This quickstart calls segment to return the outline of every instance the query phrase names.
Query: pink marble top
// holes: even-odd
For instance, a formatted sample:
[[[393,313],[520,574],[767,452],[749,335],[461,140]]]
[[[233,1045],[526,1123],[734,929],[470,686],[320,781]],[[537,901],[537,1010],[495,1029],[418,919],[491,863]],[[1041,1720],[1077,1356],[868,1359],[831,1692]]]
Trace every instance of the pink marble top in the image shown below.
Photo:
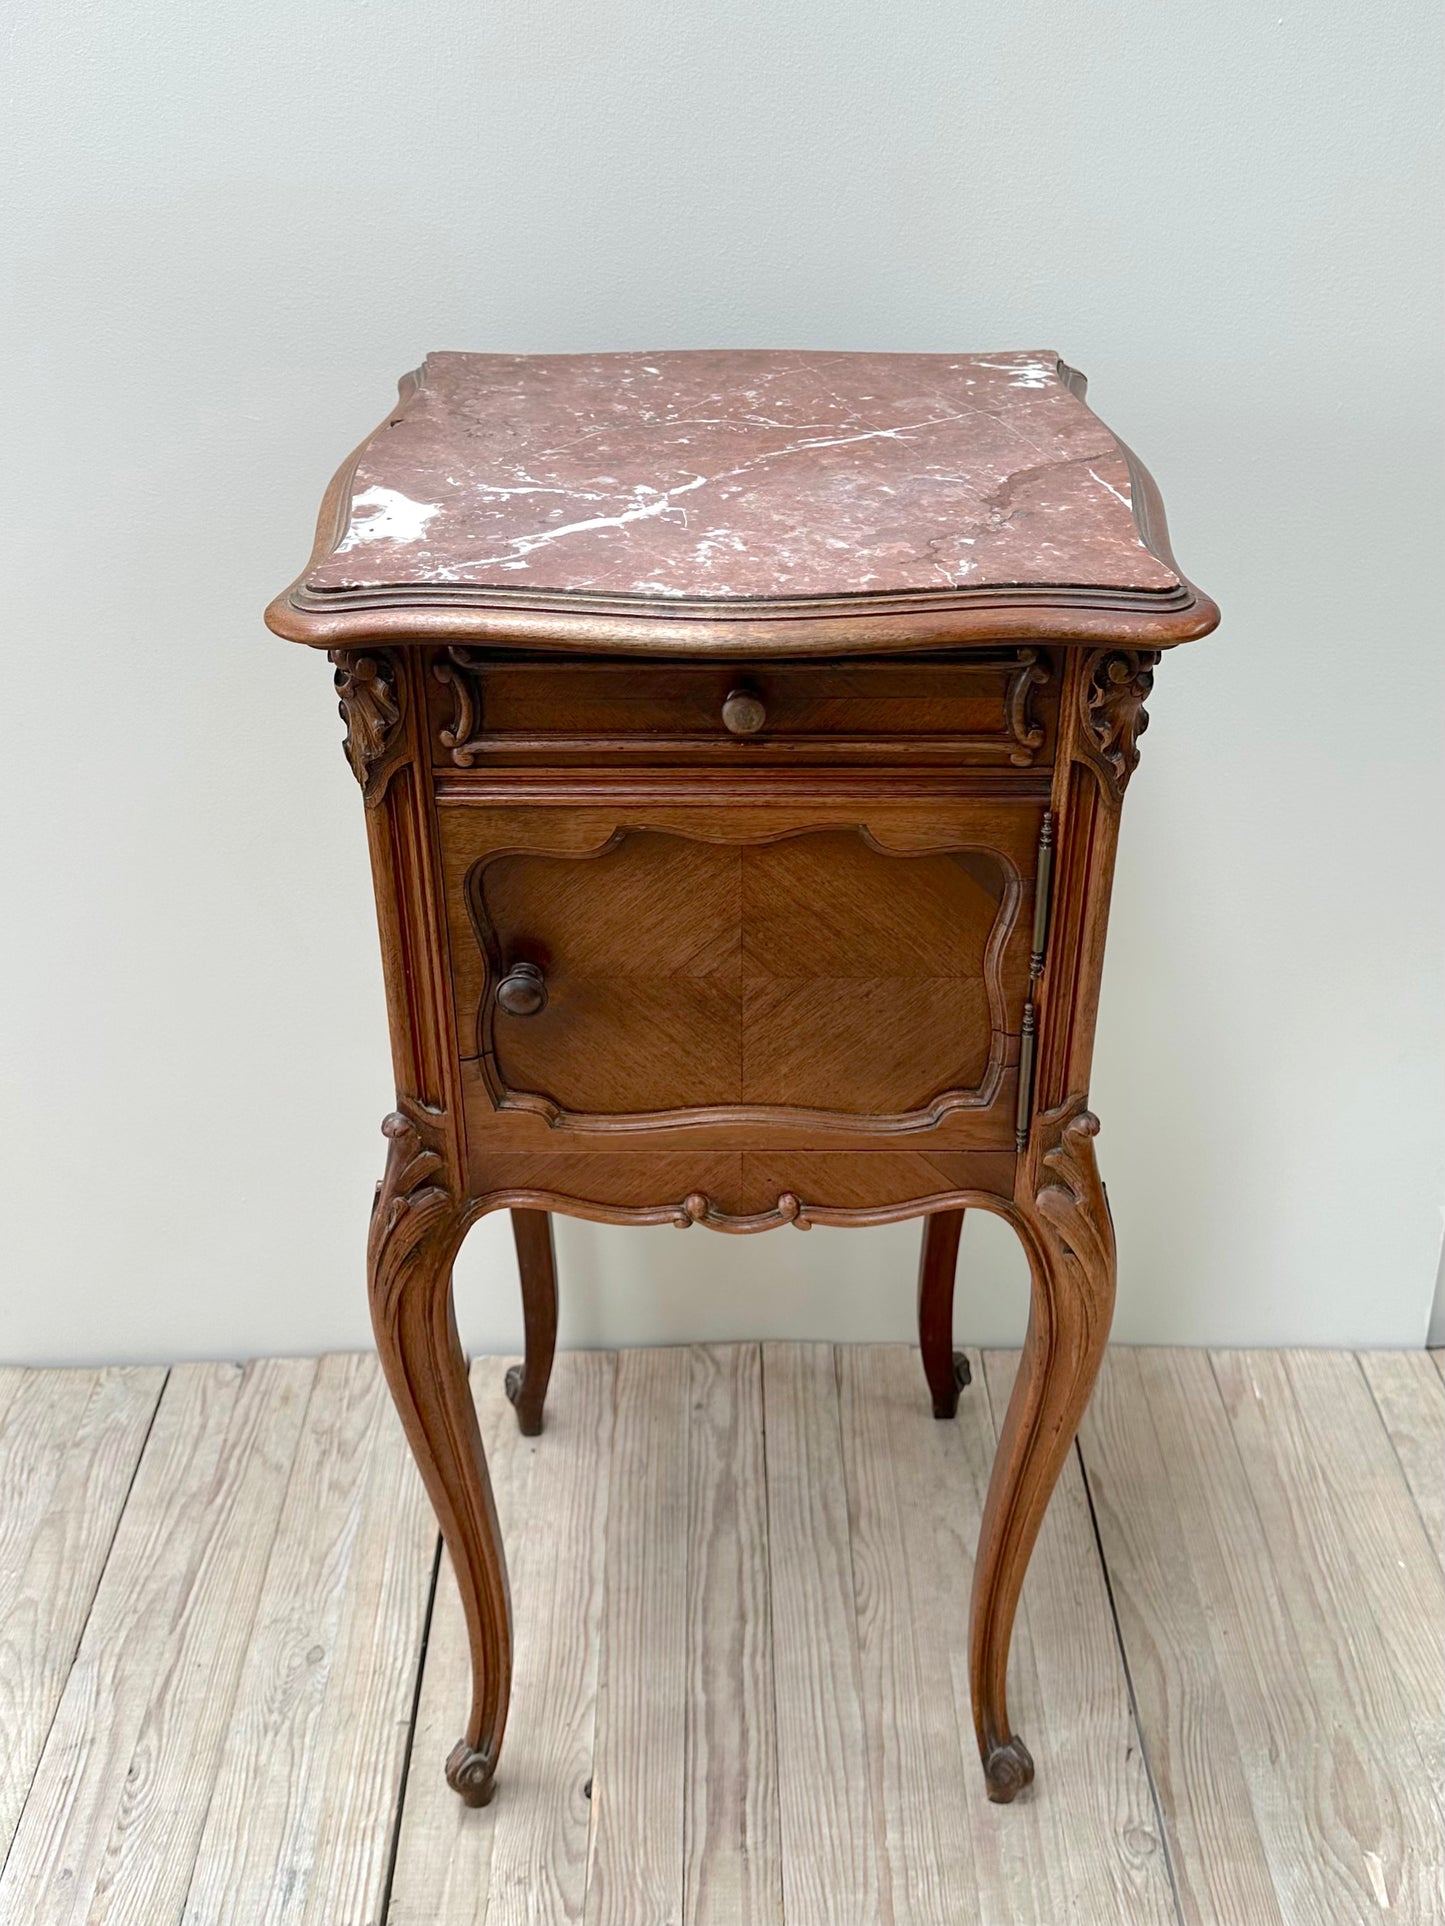
[[[437,586],[685,601],[892,595],[918,590],[1076,587],[1167,594],[1181,588],[1176,570],[1144,543],[1132,509],[1130,470],[1114,436],[1060,378],[1058,356],[1045,350],[957,356],[729,350],[556,356],[431,354],[394,414],[360,452],[340,540],[304,580],[311,594]]]

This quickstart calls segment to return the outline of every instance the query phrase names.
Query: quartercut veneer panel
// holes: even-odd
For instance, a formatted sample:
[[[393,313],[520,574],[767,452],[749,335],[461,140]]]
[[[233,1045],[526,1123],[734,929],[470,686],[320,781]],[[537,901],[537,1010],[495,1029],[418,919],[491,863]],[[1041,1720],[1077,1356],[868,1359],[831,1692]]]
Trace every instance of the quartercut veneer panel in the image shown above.
[[[690,833],[620,825],[579,849],[525,851],[505,845],[479,857],[464,877],[473,941],[486,966],[475,987],[474,1046],[498,1109],[529,1109],[575,1128],[625,1128],[722,1112],[813,1112],[817,1121],[884,1118],[925,1127],[948,1107],[987,1108],[997,1097],[1020,1021],[1023,958],[1017,941],[1006,977],[1004,956],[1017,929],[1022,883],[1016,864],[1031,860],[1037,812],[1025,806],[998,819],[1005,847],[916,845],[907,823],[809,828],[733,843],[721,812],[695,818]],[[524,1016],[499,1009],[494,985],[521,962],[536,971],[547,992],[543,1007]]]

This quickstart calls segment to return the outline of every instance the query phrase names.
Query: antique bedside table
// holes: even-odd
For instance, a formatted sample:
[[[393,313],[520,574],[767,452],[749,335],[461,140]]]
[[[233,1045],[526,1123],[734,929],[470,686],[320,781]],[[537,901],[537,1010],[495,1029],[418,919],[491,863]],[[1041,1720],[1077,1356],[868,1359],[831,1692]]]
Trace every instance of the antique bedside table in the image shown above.
[[[557,1323],[551,1214],[742,1233],[924,1218],[918,1327],[934,1414],[952,1416],[962,1375],[951,1350],[953,1271],[966,1207],[1003,1215],[1023,1240],[1034,1280],[1026,1346],[993,1471],[975,1569],[970,1632],[974,1719],[990,1798],[1011,1800],[1034,1770],[1006,1715],[1005,1674],[1015,1607],[1041,1518],[1094,1381],[1111,1318],[1115,1247],[1086,1098],[1115,844],[1158,652],[1211,631],[1218,612],[1176,569],[1151,478],[1084,404],[1084,380],[1048,352],[936,355],[671,352],[588,356],[432,355],[330,487],[308,571],[267,612],[279,635],[331,651],[350,761],[367,807],[397,1090],[367,1251],[373,1321],[386,1374],[451,1553],[465,1606],[473,1670],[470,1713],[446,1773],[469,1804],[490,1798],[510,1692],[511,1624],[503,1552],[451,1300],[451,1265],[467,1228],[486,1211],[511,1210],[523,1283],[526,1365],[508,1386],[524,1430],[539,1430]]]

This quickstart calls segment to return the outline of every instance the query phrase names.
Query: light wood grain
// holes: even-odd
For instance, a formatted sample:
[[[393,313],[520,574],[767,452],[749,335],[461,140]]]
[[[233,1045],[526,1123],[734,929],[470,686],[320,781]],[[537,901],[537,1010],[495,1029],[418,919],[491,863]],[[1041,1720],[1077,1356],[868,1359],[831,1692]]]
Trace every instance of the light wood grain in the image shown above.
[[[1410,1846],[1412,1824],[1428,1818],[1428,1803],[1398,1784],[1392,1749],[1371,1716],[1360,1717],[1369,1695],[1327,1589],[1316,1572],[1308,1530],[1278,1536],[1270,1529],[1279,1498],[1277,1482],[1261,1459],[1256,1411],[1247,1412],[1242,1445],[1226,1409],[1242,1391],[1255,1404],[1250,1374],[1223,1373],[1231,1395],[1224,1397],[1205,1353],[1160,1351],[1139,1353],[1138,1368],[1168,1479],[1168,1502],[1176,1514],[1228,1697],[1231,1722],[1282,1910],[1289,1922],[1318,1920],[1325,1926],[1354,1926],[1380,1911],[1382,1890],[1400,1897],[1402,1859]]]
[[[1441,1564],[1445,1567],[1445,1389],[1429,1355],[1419,1352],[1361,1352],[1360,1362],[1425,1528]]]
[[[410,1722],[422,1622],[433,1570],[435,1529],[376,1361],[371,1356],[332,1356],[320,1364],[290,1478],[185,1915],[186,1926],[368,1926],[380,1912],[401,1763]]]
[[[785,1913],[792,1922],[829,1922],[829,1926],[872,1926],[882,1918],[891,1880],[881,1863],[884,1849],[866,1764],[867,1735],[856,1621],[834,1353],[831,1346],[768,1344],[763,1351],[767,1483]]]
[[[521,1439],[496,1360],[480,1360],[472,1380],[511,1553],[519,1632],[512,1728],[493,1806],[464,1809],[440,1774],[466,1702],[466,1638],[444,1568],[437,1588],[399,1833],[387,1926],[552,1926],[553,1921],[979,1921],[981,1926],[1124,1926],[1173,1918],[1088,1507],[1091,1494],[1186,1921],[1205,1926],[1445,1926],[1439,1800],[1427,1767],[1441,1705],[1438,1449],[1445,1392],[1429,1355],[1113,1353],[1080,1437],[1088,1488],[1071,1458],[1044,1527],[1013,1644],[1009,1702],[1040,1763],[1036,1786],[1008,1808],[986,1804],[970,1733],[965,1621],[975,1535],[1012,1357],[978,1359],[953,1423],[934,1422],[917,1356],[900,1348],[745,1346],[624,1356],[582,1355],[559,1358],[543,1437]],[[0,1714],[23,1809],[0,1887],[6,1926],[380,1926],[436,1532],[370,1360],[313,1363],[176,1367],[150,1422],[161,1372],[0,1373]]]
[[[445,1781],[443,1765],[464,1723],[470,1660],[464,1616],[450,1557],[438,1540],[439,1564],[432,1599],[409,1765],[400,1817],[387,1921],[389,1926],[481,1926],[487,1915],[500,1793],[487,1808],[465,1807]],[[512,1453],[512,1442],[518,1437],[516,1419],[503,1390],[504,1361],[487,1358],[472,1366],[470,1381],[504,1532],[515,1515],[533,1459]]]
[[[21,1366],[0,1365],[0,1437],[3,1437],[3,1426],[12,1401],[29,1374]],[[58,1390],[58,1380],[73,1374],[65,1371],[57,1371],[33,1374],[43,1382],[48,1382]],[[85,1376],[90,1374],[78,1371],[77,1376]]]
[[[1445,1383],[1445,1348],[1434,1348],[1428,1353],[1442,1379]]]
[[[674,1926],[682,1913],[684,1876],[683,1785],[685,1774],[687,1679],[687,1577],[690,1354],[679,1349],[623,1352],[618,1356],[612,1486],[592,1803],[593,1837],[585,1915],[588,1926]]]
[[[0,1372],[0,1864],[10,1846],[72,1664],[165,1379],[161,1368]]]
[[[1273,1354],[1268,1365],[1269,1376],[1287,1375],[1301,1420],[1313,1477],[1332,1501],[1340,1544],[1351,1556],[1382,1648],[1404,1694],[1409,1722],[1429,1784],[1435,1789],[1445,1823],[1445,1581],[1358,1360],[1348,1353],[1315,1350]]]
[[[939,1580],[931,1532],[918,1530],[920,1498],[929,1509],[938,1502],[932,1435],[936,1428],[916,1353],[897,1345],[839,1349],[841,1422],[867,1745],[864,1754],[873,1805],[881,1817],[886,1849],[881,1864],[889,1889],[884,1909],[901,1926],[922,1926],[975,1916],[975,1867],[969,1812],[976,1792],[965,1772],[964,1743],[969,1747],[968,1772],[976,1777],[972,1746],[956,1718],[948,1654],[950,1642],[963,1643],[967,1594],[945,1592]]]
[[[0,1919],[50,1926],[173,1926],[180,1916],[217,1774],[271,1542],[315,1367],[305,1361],[246,1366],[178,1366],[169,1377],[0,1885]]]
[[[612,1353],[565,1354],[556,1361],[546,1433],[524,1438],[503,1389],[506,1361],[486,1357],[473,1367],[471,1380],[503,1531],[512,1549],[511,1582],[518,1631],[507,1761],[492,1805],[480,1810],[465,1808],[447,1785],[441,1767],[465,1716],[468,1652],[460,1602],[444,1553],[435,1596],[392,1886],[387,1926],[514,1926],[514,1921],[554,1926],[583,1917],[590,1819],[586,1784],[591,1774],[616,1367]]]
[[[962,1393],[954,1420],[929,1424],[924,1434],[929,1448],[929,1487],[914,1496],[904,1520],[912,1555],[926,1560],[930,1538],[939,1576],[939,1617],[934,1639],[944,1649],[967,1788],[980,1926],[1035,1926],[1037,1922],[1066,1920],[1066,1868],[1056,1862],[1055,1815],[1037,1786],[1011,1805],[993,1805],[985,1796],[974,1746],[966,1629],[975,1551],[997,1441],[981,1353],[967,1352],[972,1382]],[[1014,1627],[1009,1670],[1009,1702],[1020,1731],[1044,1731],[1049,1712],[1041,1700],[1026,1595]]]
[[[1270,1863],[1255,1819],[1247,1773],[1233,1735],[1230,1692],[1246,1682],[1222,1676],[1212,1634],[1210,1607],[1195,1581],[1181,1513],[1171,1496],[1168,1459],[1163,1453],[1135,1353],[1117,1350],[1107,1358],[1079,1439],[1139,1716],[1167,1835],[1182,1919],[1191,1926],[1219,1920],[1248,1920],[1252,1926],[1284,1926]],[[1169,1425],[1193,1429],[1197,1413],[1189,1404],[1166,1412]],[[1217,1402],[1215,1387],[1207,1373],[1195,1388]]]
[[[782,1926],[782,1869],[771,1627],[761,1348],[749,1346],[694,1347],[690,1361],[687,1734],[685,1795],[685,1926]]]
[[[1085,1926],[1104,1920],[1167,1926],[1176,1919],[1168,1866],[1114,1627],[1078,1457],[1069,1454],[1043,1523],[1024,1589],[1042,1703],[1042,1725],[1021,1735],[1034,1749],[1038,1774],[1033,1791],[1053,1824],[1052,1849],[1062,1873],[1063,1920]],[[984,1379],[996,1426],[1001,1425],[1017,1368],[1017,1353],[986,1353]]]
[[[434,1520],[395,1412],[387,1400],[372,1437],[369,1473],[347,1579],[341,1622],[328,1677],[324,1723],[309,1762],[308,1782],[317,1789],[313,1810],[319,1817],[310,1851],[311,1871],[302,1926],[369,1926],[379,1913],[397,1813],[399,1781],[413,1713],[423,1627],[434,1574]],[[253,1914],[246,1926],[258,1926],[260,1916]]]
[[[1289,1876],[1302,1887],[1293,1916],[1353,1926],[1386,1910],[1426,1926],[1445,1917],[1439,1878],[1439,1812],[1421,1769],[1401,1685],[1382,1648],[1348,1543],[1355,1520],[1343,1515],[1318,1469],[1284,1363],[1272,1353],[1214,1353],[1211,1359],[1237,1454],[1216,1453],[1197,1489],[1220,1556],[1215,1580],[1232,1588],[1241,1602],[1242,1649],[1253,1664],[1257,1693],[1236,1695],[1232,1711],[1255,1759],[1256,1808],[1267,1839],[1292,1830],[1299,1849],[1292,1866],[1275,1862],[1277,1887]],[[1278,1798],[1268,1812],[1260,1805],[1259,1786],[1272,1766]],[[1165,1450],[1183,1442],[1156,1424]]]
[[[518,1628],[512,1711],[519,1725],[510,1738],[499,1792],[488,1926],[558,1926],[584,1917],[592,1807],[587,1789],[592,1776],[611,1491],[617,1361],[613,1354],[570,1354],[558,1359],[553,1373],[546,1432],[539,1438],[522,1438],[510,1408],[501,1424],[510,1434],[510,1465],[531,1460],[524,1500],[509,1499],[514,1595]]]

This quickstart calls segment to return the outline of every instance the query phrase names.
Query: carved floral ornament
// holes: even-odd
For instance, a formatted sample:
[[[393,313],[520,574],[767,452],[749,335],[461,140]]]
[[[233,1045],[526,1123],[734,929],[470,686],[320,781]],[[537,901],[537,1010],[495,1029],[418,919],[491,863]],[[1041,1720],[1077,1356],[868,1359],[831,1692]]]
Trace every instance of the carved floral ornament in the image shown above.
[[[392,662],[385,656],[334,651],[332,655],[339,712],[346,727],[344,753],[362,789],[368,791],[394,738],[402,713]]]
[[[1143,704],[1153,688],[1153,669],[1159,658],[1157,652],[1115,650],[1102,652],[1093,659],[1084,692],[1085,722],[1100,760],[1112,776],[1118,793],[1123,791],[1139,762],[1138,739],[1147,728],[1149,718]]]
[[[746,1233],[789,1224],[801,1231],[813,1226],[806,1207],[792,1192],[783,1192],[772,1209],[749,1215],[735,1215],[719,1209],[705,1192],[691,1192],[671,1219],[677,1228],[685,1229],[696,1223],[717,1231]]]

